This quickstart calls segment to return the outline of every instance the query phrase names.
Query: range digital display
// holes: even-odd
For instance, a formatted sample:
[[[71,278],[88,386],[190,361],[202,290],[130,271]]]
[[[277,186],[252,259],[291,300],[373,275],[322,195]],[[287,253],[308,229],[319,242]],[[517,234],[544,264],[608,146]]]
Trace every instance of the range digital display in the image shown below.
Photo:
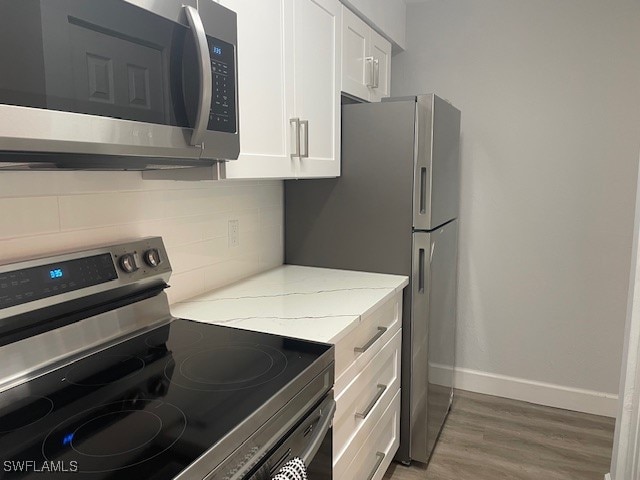
[[[4,273],[0,273],[0,309],[7,308],[22,304],[108,282],[118,278],[114,263],[110,254],[103,254],[94,256],[14,271]]]
[[[49,279],[51,280],[55,280],[65,278],[65,276],[62,268],[56,268],[49,271]]]

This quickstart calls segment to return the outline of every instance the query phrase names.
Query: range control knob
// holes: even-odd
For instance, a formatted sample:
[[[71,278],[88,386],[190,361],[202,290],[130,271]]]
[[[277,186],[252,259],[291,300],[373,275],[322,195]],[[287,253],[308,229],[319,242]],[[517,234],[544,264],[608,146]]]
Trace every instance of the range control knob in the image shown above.
[[[156,267],[160,264],[162,260],[161,260],[159,252],[157,249],[150,249],[145,252],[143,256],[145,263],[151,267],[155,268]]]
[[[136,263],[135,256],[132,254],[125,254],[120,257],[119,264],[122,270],[127,273],[132,273],[139,269]]]

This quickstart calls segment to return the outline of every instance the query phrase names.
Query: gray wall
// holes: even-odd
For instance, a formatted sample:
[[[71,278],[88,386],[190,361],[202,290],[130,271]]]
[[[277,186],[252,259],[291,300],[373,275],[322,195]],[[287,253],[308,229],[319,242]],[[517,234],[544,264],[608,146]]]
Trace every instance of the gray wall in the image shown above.
[[[461,203],[458,364],[463,368],[571,387],[617,394],[629,276],[637,164],[640,145],[640,2],[628,0],[432,0],[408,6],[407,51],[393,57],[392,95],[433,91],[462,109],[462,194]]]

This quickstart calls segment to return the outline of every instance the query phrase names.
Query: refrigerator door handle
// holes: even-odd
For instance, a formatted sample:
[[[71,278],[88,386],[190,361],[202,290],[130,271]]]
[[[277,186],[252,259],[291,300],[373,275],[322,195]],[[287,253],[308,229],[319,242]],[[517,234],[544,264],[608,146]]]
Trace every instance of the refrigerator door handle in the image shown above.
[[[426,212],[426,203],[427,185],[426,187],[427,179],[427,171],[426,167],[420,167],[420,191],[419,208],[420,214],[424,215]]]
[[[418,290],[420,293],[424,293],[425,287],[425,249],[421,248],[419,250],[419,261],[418,284]]]

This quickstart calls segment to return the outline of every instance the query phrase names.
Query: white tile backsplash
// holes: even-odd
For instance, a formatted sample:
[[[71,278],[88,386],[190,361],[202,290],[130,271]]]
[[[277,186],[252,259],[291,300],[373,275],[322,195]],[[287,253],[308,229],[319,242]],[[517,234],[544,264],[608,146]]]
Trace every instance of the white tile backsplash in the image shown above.
[[[0,198],[0,239],[28,235],[34,235],[58,231],[60,226],[58,214],[58,197],[33,197],[31,198]]]
[[[281,265],[283,261],[283,186],[281,181],[172,182],[166,181],[143,181],[138,172],[0,172],[0,264],[32,257],[85,248],[147,236],[163,236],[174,272],[167,292],[172,303],[233,282],[253,274]],[[228,239],[228,221],[232,219],[239,221],[240,246],[230,247]]]

